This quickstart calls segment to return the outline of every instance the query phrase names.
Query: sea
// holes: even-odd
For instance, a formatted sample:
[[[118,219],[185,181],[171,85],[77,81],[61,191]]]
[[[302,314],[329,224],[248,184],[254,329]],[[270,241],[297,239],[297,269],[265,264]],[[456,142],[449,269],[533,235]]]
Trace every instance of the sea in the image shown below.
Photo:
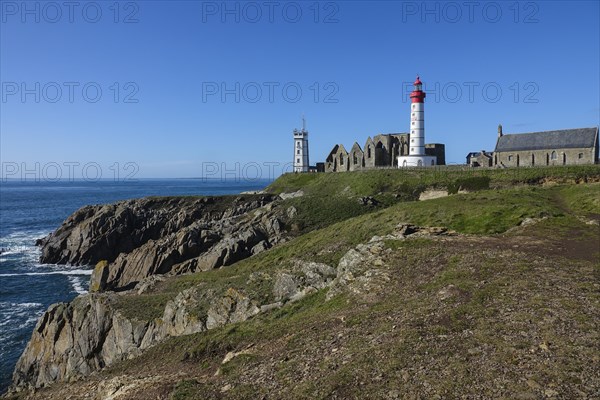
[[[45,236],[59,227],[68,216],[85,205],[112,203],[121,200],[153,196],[194,195],[224,195],[259,190],[267,186],[271,182],[266,180],[221,179],[171,179],[167,180],[139,179],[134,181],[62,181],[56,182],[9,180],[0,183],[0,394],[8,388],[15,365],[26,345],[38,319],[50,304],[61,302],[67,302],[87,292],[92,266],[76,266],[45,264],[39,263],[40,249],[34,245],[36,240]]]

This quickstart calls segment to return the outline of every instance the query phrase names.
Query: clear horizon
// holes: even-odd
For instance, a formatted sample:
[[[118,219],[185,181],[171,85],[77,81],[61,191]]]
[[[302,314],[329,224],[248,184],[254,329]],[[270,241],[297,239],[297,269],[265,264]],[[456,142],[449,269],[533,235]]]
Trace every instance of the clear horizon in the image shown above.
[[[0,157],[3,179],[23,172],[43,177],[96,175],[101,179],[202,179],[236,175],[271,179],[287,169],[292,157],[292,132],[306,115],[311,163],[322,162],[335,144],[342,143],[347,148],[379,133],[408,132],[409,117],[408,93],[418,72],[427,94],[425,106],[426,143],[445,143],[448,164],[464,163],[468,152],[494,149],[497,125],[502,123],[505,134],[600,126],[600,5],[596,1],[478,2],[242,2],[182,1],[82,2],[69,6],[59,2],[26,2],[2,1],[0,27]]]

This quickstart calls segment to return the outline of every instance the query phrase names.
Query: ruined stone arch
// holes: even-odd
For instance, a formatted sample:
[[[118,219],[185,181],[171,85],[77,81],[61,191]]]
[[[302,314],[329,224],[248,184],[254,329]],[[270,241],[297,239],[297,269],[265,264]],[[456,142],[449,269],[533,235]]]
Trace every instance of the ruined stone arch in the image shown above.
[[[378,141],[375,147],[375,166],[379,166],[386,165],[385,148],[382,142],[383,141]]]

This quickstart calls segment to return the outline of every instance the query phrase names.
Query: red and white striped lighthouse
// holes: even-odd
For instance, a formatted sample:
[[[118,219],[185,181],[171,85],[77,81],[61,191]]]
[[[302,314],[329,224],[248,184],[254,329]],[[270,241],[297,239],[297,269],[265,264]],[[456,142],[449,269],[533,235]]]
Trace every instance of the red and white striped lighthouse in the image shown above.
[[[418,156],[425,155],[424,128],[424,100],[426,96],[425,92],[422,91],[422,83],[418,75],[414,83],[414,89],[410,95],[411,101],[410,138],[409,155]]]
[[[397,157],[399,167],[412,167],[431,166],[436,165],[436,156],[426,156],[425,145],[424,120],[424,102],[426,94],[422,89],[422,83],[418,75],[413,85],[415,89],[410,93],[411,103],[411,110],[409,142],[409,151],[407,155]]]

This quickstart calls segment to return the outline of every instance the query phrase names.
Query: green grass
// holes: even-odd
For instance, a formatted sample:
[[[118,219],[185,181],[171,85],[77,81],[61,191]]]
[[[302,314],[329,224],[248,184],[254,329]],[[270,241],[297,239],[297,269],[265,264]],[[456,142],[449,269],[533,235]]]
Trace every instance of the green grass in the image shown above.
[[[302,189],[305,193],[324,196],[330,196],[339,194],[343,192],[349,195],[360,196],[376,195],[381,192],[402,193],[407,191],[420,190],[429,187],[447,188],[459,181],[467,181],[473,178],[488,178],[490,187],[503,187],[518,184],[535,184],[550,178],[561,181],[596,179],[600,176],[600,165],[589,165],[585,166],[566,166],[494,169],[459,167],[449,166],[435,168],[417,169],[384,169],[354,172],[314,174],[284,174],[266,189],[274,193],[291,192]]]
[[[330,197],[316,196],[305,196],[298,198],[290,199],[286,201],[285,206],[294,206],[297,210],[297,215],[294,219],[295,225],[295,229],[300,233],[304,233],[323,228],[335,223],[375,211],[380,208],[362,205],[358,203],[357,199],[350,198],[343,196]]]
[[[600,215],[600,184],[594,185],[574,185],[566,186],[560,189],[560,194],[563,199],[566,206],[574,212],[587,215],[594,214],[598,216]]]
[[[448,194],[457,194],[460,190],[469,191],[475,191],[489,189],[490,185],[491,178],[488,176],[469,176],[471,177],[458,178],[448,184]]]
[[[163,312],[167,302],[175,297],[176,293],[171,292],[169,293],[156,293],[137,295],[124,295],[118,296],[113,304],[116,309],[120,310],[123,315],[130,319],[133,319],[141,321],[150,321],[163,315]]]
[[[396,169],[384,169],[354,172],[315,174],[285,174],[270,185],[266,190],[275,193],[303,191],[305,196],[286,200],[285,206],[294,206],[299,212],[293,223],[292,230],[297,234],[301,234],[361,215],[366,214],[403,202],[418,200],[420,194],[428,188],[447,190],[451,194],[456,194],[459,190],[478,191],[493,188],[509,188],[518,185],[542,183],[549,180],[563,182],[600,179],[600,165],[589,166],[545,167],[502,169],[484,169],[448,166],[431,169],[408,170]],[[379,203],[377,207],[358,204],[358,197],[373,196]],[[484,232],[502,231],[502,226],[498,229],[489,226]],[[480,227],[474,227],[472,232],[480,231]]]
[[[393,208],[399,221],[409,221],[418,225],[427,226],[444,226],[462,233],[475,234],[490,234],[503,232],[517,225],[525,218],[538,218],[546,216],[558,216],[562,214],[560,208],[553,203],[549,190],[544,189],[525,187],[527,188],[483,191],[477,193],[456,195],[424,202],[402,204]]]

